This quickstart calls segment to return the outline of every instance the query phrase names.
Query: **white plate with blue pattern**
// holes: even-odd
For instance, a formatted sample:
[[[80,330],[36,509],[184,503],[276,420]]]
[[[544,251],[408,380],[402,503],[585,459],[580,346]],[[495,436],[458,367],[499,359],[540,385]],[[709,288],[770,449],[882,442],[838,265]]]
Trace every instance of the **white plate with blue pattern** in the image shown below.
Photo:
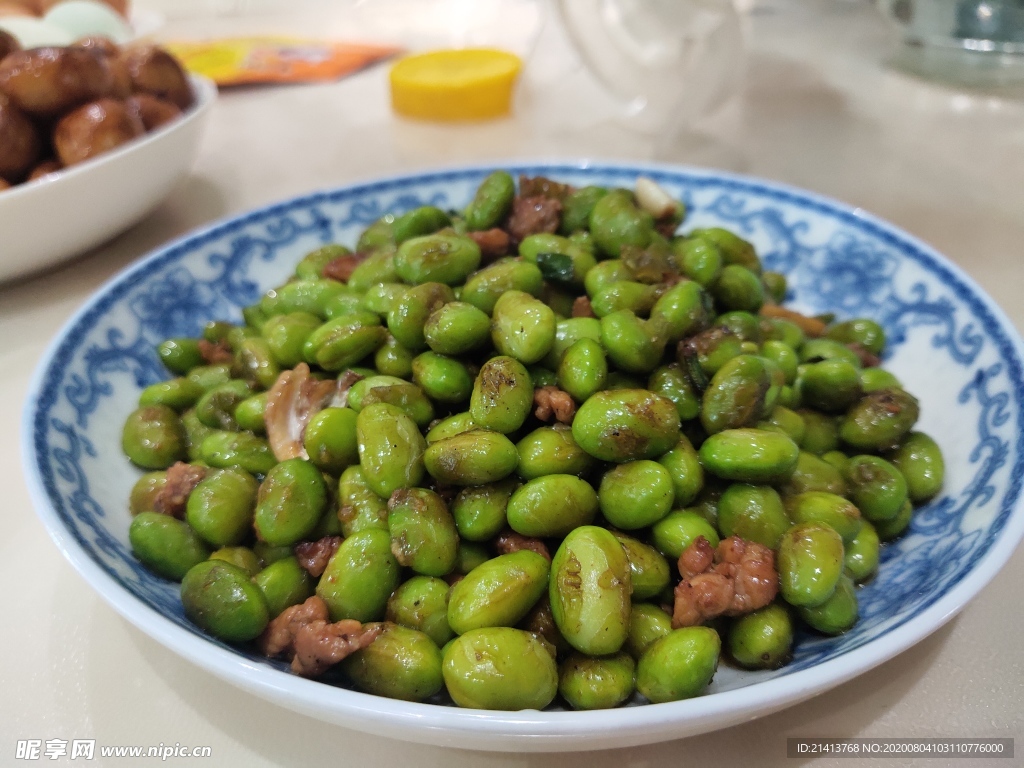
[[[809,312],[872,317],[885,327],[889,340],[885,363],[922,402],[919,428],[938,439],[948,467],[943,494],[917,511],[908,534],[884,548],[879,576],[859,590],[861,620],[840,638],[799,637],[793,662],[777,672],[742,672],[722,664],[707,694],[692,700],[590,712],[483,712],[385,699],[292,676],[282,664],[214,641],[184,618],[176,585],[150,574],[133,558],[127,540],[129,491],[138,474],[120,452],[120,428],[142,388],[167,376],[153,349],[165,337],[198,335],[208,319],[240,320],[240,309],[288,277],[300,256],[326,242],[353,243],[361,229],[383,214],[425,204],[461,208],[490,168],[474,167],[385,179],[301,197],[218,223],[166,246],[110,281],[64,328],[39,367],[24,416],[23,450],[28,479],[38,513],[56,544],[83,577],[123,616],[170,649],[224,680],[271,701],[326,721],[400,739],[489,750],[572,750],[620,747],[677,738],[731,725],[802,701],[872,668],[908,648],[952,618],[1003,566],[1024,534],[1021,483],[1024,476],[1024,376],[1021,339],[1002,312],[967,275],[926,245],[869,214],[801,190],[741,176],[669,166],[541,163],[505,166],[515,174],[544,175],[569,183],[632,186],[638,174],[649,175],[688,204],[686,227],[722,225],[753,241],[767,268],[786,273],[790,286],[789,306]]]

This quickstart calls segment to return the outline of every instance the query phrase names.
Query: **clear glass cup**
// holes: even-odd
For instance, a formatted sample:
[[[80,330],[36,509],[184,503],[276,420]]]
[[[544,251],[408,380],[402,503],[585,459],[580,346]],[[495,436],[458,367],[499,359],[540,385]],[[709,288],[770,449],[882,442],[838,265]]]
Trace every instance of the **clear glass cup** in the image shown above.
[[[967,86],[1018,87],[1024,84],[1024,0],[878,0],[879,7],[900,32],[903,44],[895,60],[897,66],[923,76]]]

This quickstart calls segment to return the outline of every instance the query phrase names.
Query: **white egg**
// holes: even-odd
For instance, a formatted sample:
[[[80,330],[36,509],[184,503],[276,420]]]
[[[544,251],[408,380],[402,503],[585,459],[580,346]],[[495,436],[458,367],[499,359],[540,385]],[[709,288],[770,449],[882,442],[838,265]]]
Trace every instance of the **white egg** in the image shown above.
[[[122,17],[106,4],[92,0],[67,0],[52,7],[44,16],[44,20],[65,30],[76,40],[89,35],[102,35],[120,44],[132,39],[133,34],[131,29]]]
[[[15,37],[23,48],[27,49],[46,46],[63,46],[71,44],[76,38],[62,27],[38,18],[23,16],[0,17],[0,30],[4,30]]]

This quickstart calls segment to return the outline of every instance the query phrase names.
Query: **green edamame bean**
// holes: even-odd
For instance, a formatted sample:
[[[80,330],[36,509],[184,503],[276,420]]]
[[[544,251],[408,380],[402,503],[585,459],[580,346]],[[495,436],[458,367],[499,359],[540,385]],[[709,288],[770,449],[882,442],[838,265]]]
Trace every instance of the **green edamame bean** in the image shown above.
[[[798,350],[806,340],[806,336],[801,328],[791,321],[780,318],[765,318],[766,322],[763,325],[765,338],[782,342],[794,350]]]
[[[401,409],[385,403],[377,403],[364,407],[358,414],[356,426],[360,463],[367,485],[382,498],[388,498],[396,489],[419,486],[424,474],[424,454],[426,443],[416,423]]]
[[[252,475],[241,469],[233,468],[209,472],[188,496],[186,507],[186,521],[205,541],[214,546],[228,546],[242,543],[250,530],[253,522],[259,484]]]
[[[304,361],[303,346],[313,332],[322,325],[322,321],[317,315],[306,312],[295,312],[275,316],[268,319],[261,329],[261,334],[266,341],[275,360],[282,367],[291,368]]]
[[[648,379],[647,389],[670,400],[675,404],[681,420],[685,421],[696,418],[700,414],[701,404],[701,398],[694,388],[691,381],[678,364],[674,363],[669,365],[657,368]]]
[[[512,529],[521,534],[533,537],[564,536],[573,529],[591,523],[598,511],[598,497],[590,484],[572,475],[550,474],[529,481],[514,492],[509,500],[506,512],[508,523]]]
[[[764,288],[759,275],[743,266],[736,264],[727,264],[722,269],[719,275],[709,288],[718,306],[727,311],[738,310],[756,313],[764,303]]]
[[[544,556],[529,550],[520,550],[487,560],[472,570],[452,587],[449,597],[447,620],[450,627],[459,635],[481,627],[513,626],[520,622],[548,589],[550,565]]]
[[[181,587],[181,598],[185,615],[198,626],[216,637],[227,642],[246,642],[254,639],[262,633],[269,621],[268,606],[259,587],[254,584],[247,573],[238,567],[219,559],[205,561],[194,566],[184,576]]]
[[[769,414],[769,395],[773,386],[772,376],[763,358],[752,355],[739,355],[725,363],[714,375],[703,395],[700,417],[703,427],[709,435],[729,429],[752,425]]]
[[[865,520],[856,536],[852,541],[845,545],[844,564],[844,572],[857,583],[863,582],[869,578],[877,571],[880,555],[880,540],[877,532],[872,524]]]
[[[631,576],[631,600],[640,600],[653,599],[664,591],[670,584],[670,569],[667,560],[653,547],[627,535],[617,532],[613,534],[622,546],[629,560]]]
[[[867,393],[849,409],[839,426],[839,437],[847,444],[858,450],[880,452],[895,449],[913,427],[919,417],[919,407],[917,399],[903,390],[888,388]]]
[[[395,217],[392,227],[392,233],[396,244],[401,245],[413,238],[429,235],[451,225],[451,218],[442,210],[434,206],[420,206]]]
[[[234,431],[239,428],[234,416],[234,412],[239,403],[251,396],[252,390],[248,383],[239,379],[234,379],[223,384],[214,387],[201,396],[196,405],[195,412],[197,417],[205,426],[215,429]]]
[[[672,508],[674,501],[674,486],[671,474],[662,464],[649,460],[638,460],[617,465],[608,470],[602,477],[598,492],[598,496],[601,512],[610,524],[624,530],[633,530],[649,526],[666,516]]]
[[[913,511],[913,505],[908,499],[900,509],[896,516],[890,520],[878,521],[874,523],[875,528],[881,541],[890,541],[896,538],[904,532],[909,526],[912,519]]]
[[[873,354],[879,355],[884,348],[886,339],[884,329],[875,321],[865,318],[860,318],[838,323],[830,327],[826,333],[827,338],[846,344],[854,343],[858,344]]]
[[[923,503],[931,499],[941,490],[944,478],[944,459],[938,444],[929,436],[920,432],[909,432],[893,452],[888,455],[889,460],[900,472],[906,480],[910,499],[915,503]]]
[[[694,229],[688,236],[709,240],[717,246],[722,256],[724,264],[738,264],[757,274],[761,274],[762,269],[760,261],[752,244],[726,229],[717,227],[704,229]]]
[[[427,319],[445,304],[455,300],[455,296],[450,287],[438,282],[426,282],[409,290],[394,301],[387,315],[387,327],[396,340],[408,350],[414,352],[422,351],[427,346],[424,330]]]
[[[776,406],[766,418],[756,424],[757,428],[766,429],[773,429],[785,433],[799,445],[805,436],[806,425],[802,416],[781,404]]]
[[[580,339],[587,338],[600,342],[600,321],[591,317],[573,317],[557,321],[555,340],[550,351],[545,357],[542,364],[553,370],[557,369],[567,349]]]
[[[250,577],[254,577],[260,570],[260,562],[258,556],[249,548],[242,546],[226,546],[218,549],[211,554],[209,559],[218,559],[232,564],[238,567],[247,573]]]
[[[683,551],[688,548],[698,536],[702,536],[709,541],[713,548],[719,544],[719,536],[714,526],[703,516],[688,508],[674,511],[653,525],[651,531],[651,540],[655,547],[664,555],[673,560],[677,560]]]
[[[861,394],[859,369],[845,360],[834,358],[799,366],[796,383],[803,403],[813,408],[832,413],[843,411],[858,399]]]
[[[216,468],[238,467],[253,474],[265,474],[278,463],[266,439],[247,432],[230,432],[214,430],[202,437],[196,457],[207,465]]]
[[[836,418],[808,409],[801,409],[796,412],[803,418],[805,426],[804,436],[800,444],[801,450],[820,456],[836,449],[839,444],[839,426]]]
[[[633,460],[655,458],[674,447],[679,439],[680,420],[674,402],[643,389],[620,389],[599,392],[588,399],[578,410],[572,425],[573,436],[579,446],[599,460],[620,463]]]
[[[268,392],[263,392],[250,396],[239,402],[234,411],[234,419],[240,430],[246,430],[261,435],[266,433],[265,415]]]
[[[295,275],[301,279],[318,279],[322,277],[322,270],[330,262],[342,256],[351,255],[351,251],[343,245],[337,244],[329,244],[312,251],[305,255],[296,266]]]
[[[349,288],[358,293],[363,293],[376,284],[383,283],[398,282],[398,277],[395,268],[395,255],[396,249],[393,243],[376,250],[356,266],[352,272],[347,283]],[[366,252],[367,249],[358,248],[358,252]]]
[[[623,282],[636,282],[636,275],[628,265],[620,259],[611,259],[600,262],[588,272],[584,280],[586,292],[592,301],[606,288],[615,284]]]
[[[634,603],[631,608],[629,630],[625,648],[635,660],[641,657],[646,649],[656,641],[672,631],[672,617],[658,606],[648,603]]]
[[[431,314],[427,319],[424,328],[424,336],[427,344],[434,352],[447,355],[462,355],[479,348],[485,344],[490,336],[490,318],[481,310],[469,303],[458,301],[453,301],[442,306]]]
[[[799,356],[802,363],[814,363],[829,360],[843,360],[859,370],[862,366],[860,358],[852,349],[846,345],[828,338],[819,338],[807,339],[799,350]]]
[[[245,338],[235,347],[234,366],[234,373],[251,386],[263,389],[270,389],[276,381],[281,371],[269,345],[263,337]]]
[[[720,327],[713,327],[682,341],[680,345],[680,362],[697,382],[712,376],[729,360],[744,353],[743,342],[731,329]]]
[[[559,231],[562,235],[569,235],[578,232],[587,230],[591,213],[596,203],[609,192],[606,188],[591,185],[572,190],[563,201],[563,208]]]
[[[307,426],[303,438],[303,444],[311,463],[322,471],[334,475],[339,475],[350,465],[358,463],[357,413],[350,408],[328,407],[314,415]]]
[[[559,692],[574,710],[610,709],[620,705],[632,695],[635,682],[635,662],[628,653],[621,652],[612,656],[595,658],[575,653],[566,658],[560,666],[559,679]]]
[[[479,267],[481,256],[480,248],[472,238],[459,234],[441,232],[408,239],[399,246],[395,258],[395,270],[400,279],[411,286],[431,282],[455,285],[463,282],[467,276]]]
[[[799,357],[793,349],[783,342],[772,339],[768,339],[761,344],[760,355],[774,362],[783,372],[787,384],[793,384],[796,379],[799,363]]]
[[[293,556],[293,548],[288,546],[273,546],[261,541],[256,541],[253,545],[253,551],[257,556],[261,564],[265,568],[274,562]]]
[[[476,272],[467,279],[462,291],[461,300],[471,304],[489,315],[493,312],[498,299],[508,291],[520,291],[535,296],[540,296],[544,283],[544,278],[536,264],[518,259],[506,258],[498,261]]]
[[[452,502],[451,511],[459,535],[464,539],[476,542],[489,541],[499,534],[506,524],[506,510],[509,499],[518,485],[514,480],[506,480],[502,482],[462,489]]]
[[[185,377],[179,377],[156,383],[145,388],[139,396],[139,406],[167,406],[178,412],[191,408],[203,394],[203,390],[194,382]]]
[[[518,453],[514,444],[500,433],[482,429],[473,430],[436,441],[428,446],[423,457],[427,472],[439,482],[449,485],[469,486],[482,485],[499,481],[515,471],[518,461]]]
[[[851,542],[859,531],[862,524],[861,513],[857,506],[841,496],[827,492],[809,491],[786,498],[786,511],[794,523],[823,523],[839,533],[845,544]]]
[[[589,218],[589,229],[598,248],[608,256],[619,257],[623,246],[630,245],[643,249],[650,243],[654,233],[654,221],[651,214],[638,208],[631,193],[624,189],[613,189],[596,201]]]
[[[468,573],[491,558],[491,553],[487,548],[480,544],[463,540],[459,542],[455,573],[464,575]]]
[[[374,222],[362,232],[357,242],[356,251],[361,252],[373,251],[394,244],[393,227],[395,216],[389,213]]]
[[[231,380],[231,374],[230,365],[222,363],[213,365],[201,365],[190,370],[187,375],[188,379],[200,387],[205,392],[216,386],[226,383]]]
[[[301,604],[313,594],[313,583],[311,577],[294,556],[287,556],[268,564],[253,577],[253,581],[261,591],[267,604],[270,618],[274,618],[290,606]]]
[[[386,501],[371,490],[360,467],[356,465],[346,468],[340,477],[338,488],[339,504],[338,517],[344,536],[351,536],[360,531],[372,528],[388,530],[387,517],[388,513]]]
[[[122,430],[122,450],[134,464],[145,469],[166,469],[177,461],[184,460],[187,455],[187,445],[185,431],[181,420],[176,412],[166,405],[141,406],[129,415]]]
[[[599,318],[623,310],[628,310],[638,315],[648,316],[662,294],[663,287],[631,281],[624,280],[606,285],[593,297],[591,307],[595,315]]]
[[[674,505],[679,506],[685,506],[691,503],[701,491],[704,483],[704,476],[699,457],[688,438],[681,434],[677,445],[659,458],[658,462],[668,470],[673,482],[674,496]]]
[[[412,361],[414,356],[389,333],[383,343],[376,352],[374,358],[374,367],[380,374],[402,379],[409,379],[412,375]]]
[[[849,491],[849,497],[867,519],[874,522],[879,521],[890,520],[896,516],[908,498],[908,482],[894,465],[876,456],[860,455],[850,458],[846,463],[844,474]]]
[[[865,393],[881,389],[892,388],[902,388],[902,385],[898,378],[890,372],[878,367],[869,367],[861,370],[860,377],[861,389]]]
[[[450,587],[446,582],[438,578],[418,575],[409,579],[397,588],[388,600],[386,612],[386,620],[424,633],[440,648],[456,635],[448,624],[447,613]]]
[[[722,479],[756,484],[785,482],[791,475],[798,461],[799,450],[795,442],[785,434],[765,430],[743,428],[726,430],[712,435],[702,444],[699,453],[704,469]]]
[[[325,303],[323,310],[324,317],[329,321],[349,314],[366,311],[379,316],[379,313],[377,313],[365,305],[366,294],[361,295],[353,292],[353,293],[340,294],[332,297]]]
[[[761,318],[756,314],[743,310],[734,310],[721,313],[714,319],[713,326],[727,328],[733,331],[741,340],[759,346],[763,340],[763,332],[761,326]],[[750,354],[756,354],[757,350],[751,350]]]
[[[362,622],[378,620],[383,617],[388,599],[399,583],[399,565],[392,554],[390,536],[386,530],[371,528],[354,533],[343,541],[329,562],[316,588],[316,594],[327,604],[332,622],[350,618]]]
[[[477,189],[473,199],[465,210],[464,215],[468,229],[477,231],[490,229],[499,225],[509,213],[515,194],[515,184],[511,175],[505,171],[498,170],[491,173],[483,180]]]
[[[524,366],[514,357],[502,355],[490,359],[481,368],[472,388],[469,412],[474,423],[483,428],[507,434],[519,430],[532,409],[534,393],[531,378]]]
[[[653,704],[684,699],[699,695],[709,684],[717,668],[722,643],[717,632],[711,628],[698,626],[677,629],[651,644],[638,660],[636,674],[637,690]]]
[[[435,402],[457,403],[468,399],[473,389],[473,378],[464,364],[455,358],[437,354],[431,350],[422,353],[412,360],[413,380]]]
[[[210,550],[194,530],[184,522],[165,514],[149,511],[142,511],[134,517],[129,527],[129,540],[134,554],[147,568],[161,576],[179,582],[191,568],[209,557]]]
[[[420,387],[411,383],[391,376],[371,375],[355,383],[348,392],[348,407],[358,412],[371,405],[384,403],[395,407],[402,411],[414,421],[419,428],[425,428],[435,416],[433,406]]]
[[[272,545],[288,545],[300,541],[313,531],[327,506],[327,489],[320,471],[312,463],[300,458],[285,460],[274,466],[268,473],[260,486],[254,518],[254,526],[260,539]]]
[[[569,644],[582,653],[597,655],[616,653],[623,645],[628,634],[630,607],[630,565],[624,549],[611,532],[596,526],[583,525],[571,531],[562,542],[552,560],[549,593],[553,617],[559,630]]]
[[[534,387],[553,386],[557,386],[557,377],[556,373],[540,365],[533,365],[527,369]]]
[[[473,630],[452,641],[444,653],[443,672],[445,686],[457,706],[479,709],[500,710],[544,709],[557,694],[558,677],[555,660],[540,639],[532,633],[507,627],[488,627]]]
[[[308,363],[317,365],[327,371],[340,371],[355,365],[368,356],[372,354],[383,344],[387,334],[376,315],[362,310],[341,315],[325,323],[311,333],[303,346],[303,353]]]
[[[710,240],[701,237],[673,238],[672,245],[673,258],[682,273],[698,284],[705,287],[713,283],[718,277],[721,272],[723,261],[722,255],[717,245]]]
[[[541,427],[526,435],[516,446],[519,456],[517,472],[523,479],[528,481],[545,475],[562,474],[581,476],[590,470],[593,465],[593,459],[575,442],[570,426],[557,424],[550,427]]]
[[[161,343],[156,347],[157,354],[164,366],[171,372],[178,375],[185,375],[192,369],[203,365],[204,359],[199,347],[198,340],[189,338],[172,338]]]
[[[759,543],[771,549],[776,549],[783,535],[791,526],[791,522],[779,494],[769,486],[742,484],[731,484],[722,494],[718,504],[718,527],[724,537],[735,536]]]
[[[583,247],[564,237],[546,233],[539,233],[527,236],[519,245],[519,254],[526,261],[536,263],[542,274],[550,284],[576,290],[582,288],[586,274],[597,262],[591,249]],[[571,311],[572,297],[568,297],[567,308]]]
[[[708,326],[712,307],[711,298],[696,281],[686,281],[679,283],[661,295],[651,309],[651,318],[659,317],[666,322],[668,341],[674,342],[703,330]]]
[[[833,593],[842,574],[844,558],[843,541],[839,533],[824,523],[811,522],[794,525],[783,537],[777,554],[780,593],[789,604],[799,607],[811,607],[823,604]]]
[[[774,603],[735,619],[729,629],[727,641],[730,654],[735,661],[746,669],[777,669],[787,663],[791,655],[794,633],[792,621],[789,611],[781,603]]]
[[[774,301],[781,304],[784,300],[786,296],[788,288],[788,282],[786,277],[782,273],[771,271],[766,271],[762,273],[761,278],[768,293]]]
[[[652,372],[661,361],[665,349],[666,339],[654,321],[646,321],[638,317],[631,310],[625,309],[607,315],[601,319],[601,342],[612,362],[620,369],[632,373],[643,374]]]
[[[145,511],[153,511],[156,499],[167,483],[167,475],[165,471],[154,471],[143,474],[134,484],[129,496],[129,512],[133,516]]]
[[[423,488],[397,489],[388,500],[388,526],[391,537],[392,552],[399,564],[423,575],[439,577],[449,574],[455,566],[458,547],[458,536],[454,521],[444,501],[434,492]]]
[[[589,338],[581,338],[567,349],[558,368],[557,381],[559,388],[567,392],[578,402],[582,402],[605,387],[608,373],[608,365],[603,348],[599,342]]]
[[[502,355],[510,356],[527,365],[540,361],[549,351],[554,343],[556,320],[554,313],[550,308],[524,291],[506,291],[494,304],[491,337],[496,350]]]
[[[382,318],[386,318],[388,312],[395,301],[409,290],[409,286],[402,283],[379,283],[369,287],[360,299],[357,309],[371,312]]]
[[[858,602],[853,581],[844,573],[840,578],[834,592],[825,602],[818,606],[797,608],[800,618],[814,629],[829,635],[838,635],[850,629],[858,619]]]
[[[336,281],[325,279],[300,279],[285,284],[277,288],[269,290],[261,299],[260,306],[267,317],[297,312],[306,312],[326,320],[325,306],[338,296],[352,294],[351,288]]]
[[[444,684],[442,673],[442,656],[439,647],[423,632],[393,623],[385,623],[381,632],[373,642],[342,660],[342,670],[358,689],[375,695],[407,701],[422,701],[439,692]]]
[[[473,421],[470,413],[467,411],[449,416],[434,423],[426,434],[426,438],[428,445],[442,439],[460,434],[479,428]]]
[[[825,460],[806,451],[801,451],[799,455],[795,469],[787,482],[779,488],[785,496],[791,496],[810,491],[822,491],[842,496],[847,494],[847,486],[842,473],[834,466]]]

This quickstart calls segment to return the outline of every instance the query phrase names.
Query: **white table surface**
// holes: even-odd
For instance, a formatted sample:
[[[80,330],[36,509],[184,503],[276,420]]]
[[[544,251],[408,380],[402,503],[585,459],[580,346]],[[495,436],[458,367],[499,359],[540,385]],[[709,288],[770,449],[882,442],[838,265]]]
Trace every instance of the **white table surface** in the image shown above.
[[[960,616],[899,657],[814,700],[739,727],[671,743],[594,754],[504,755],[415,746],[329,726],[246,695],[206,675],[135,629],[98,598],[62,558],[33,514],[22,474],[19,446],[20,414],[31,374],[48,342],[77,307],[109,277],[148,251],[198,225],[294,194],[394,172],[481,160],[536,157],[653,158],[652,142],[609,120],[616,106],[586,75],[554,25],[545,24],[531,46],[529,30],[508,28],[509,44],[532,51],[513,119],[453,128],[399,121],[388,109],[385,66],[331,84],[249,89],[221,94],[193,172],[149,218],[111,242],[61,269],[0,288],[0,481],[4,535],[0,540],[0,765],[32,764],[14,759],[17,740],[93,738],[100,745],[175,743],[210,746],[214,757],[201,764],[232,766],[345,765],[629,767],[700,765],[855,765],[858,761],[787,759],[787,736],[935,737],[1024,736],[1024,612],[1019,608],[1024,556],[1021,551]],[[1024,236],[1024,103],[962,93],[895,73],[884,66],[889,43],[885,28],[866,1],[806,2],[759,6],[749,18],[749,76],[742,96],[743,118],[725,133],[730,145],[681,140],[659,150],[661,160],[720,165],[810,188],[872,211],[930,242],[963,267],[1001,304],[1018,328],[1024,328],[1021,255]],[[159,34],[175,37],[302,28],[352,34],[353,27],[335,18],[335,27],[294,15],[168,21]],[[870,763],[911,765],[910,759]]]

